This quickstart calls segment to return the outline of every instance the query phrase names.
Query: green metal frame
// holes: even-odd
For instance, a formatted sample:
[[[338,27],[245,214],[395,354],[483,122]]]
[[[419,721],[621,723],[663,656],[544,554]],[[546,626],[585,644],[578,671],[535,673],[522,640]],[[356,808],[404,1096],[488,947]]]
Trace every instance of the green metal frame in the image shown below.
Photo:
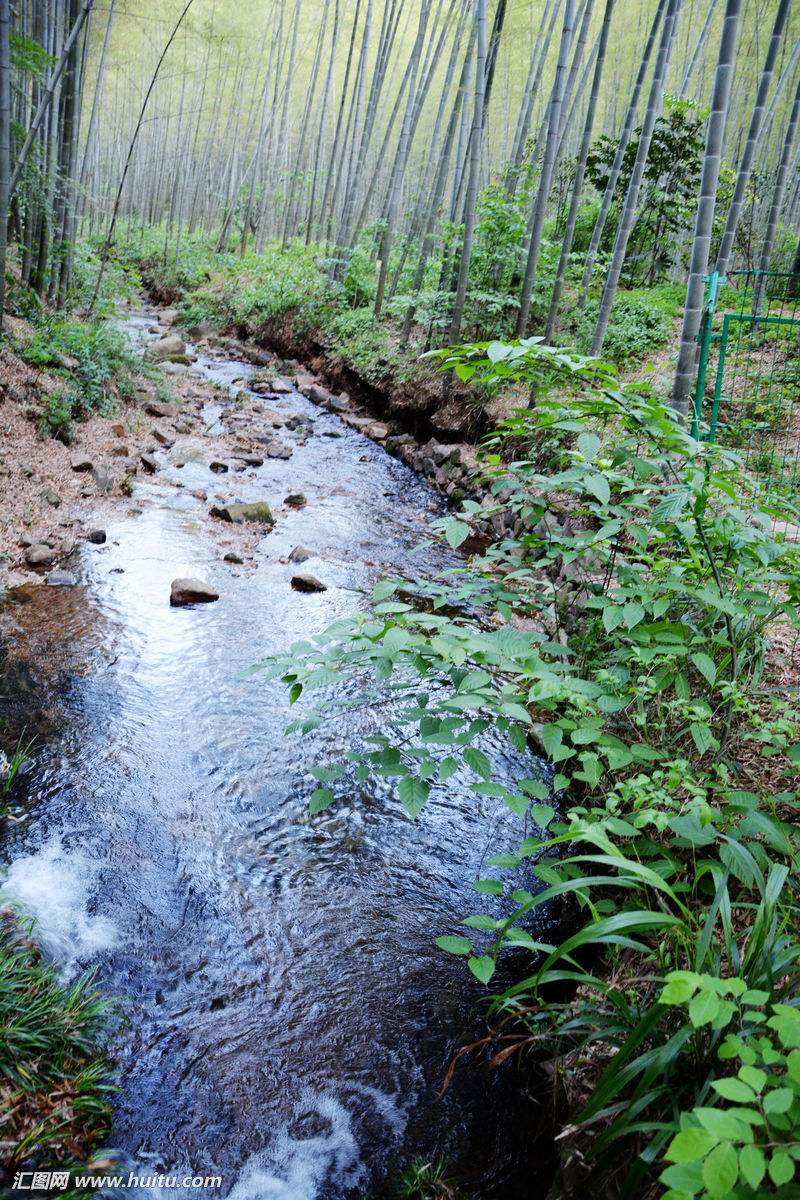
[[[726,278],[715,271],[705,278],[706,288],[706,295],[700,329],[697,340],[700,344],[700,352],[694,402],[694,412],[691,432],[693,437],[698,437],[711,345],[717,336],[713,331],[713,322],[720,286],[726,282]]]
[[[708,353],[712,341],[719,341],[719,353],[710,421],[707,439],[712,445],[715,441],[721,400],[723,392],[727,351],[731,326],[735,324],[744,324],[752,326],[766,327],[771,326],[796,327],[800,331],[800,319],[782,317],[762,316],[740,313],[726,313],[723,318],[722,331],[706,340],[705,368],[702,381],[704,387],[708,361]],[[699,424],[699,414],[697,404],[700,395],[699,390],[696,394],[696,412],[695,423]],[[698,372],[698,389],[701,381]],[[779,273],[771,272],[773,276]],[[697,436],[694,427],[693,434]]]
[[[763,326],[795,326],[800,332],[800,317],[775,316],[750,312],[728,312],[723,315],[721,330],[715,332],[714,323],[721,288],[730,280],[739,279],[757,281],[784,279],[797,281],[798,293],[795,298],[800,303],[800,276],[791,271],[735,271],[724,277],[716,271],[705,277],[706,293],[700,329],[697,339],[700,346],[691,431],[693,437],[699,437],[711,349],[714,344],[720,345],[709,429],[703,439],[714,443],[717,431],[720,405],[723,394],[727,351],[731,328],[735,323]],[[759,293],[764,296],[763,288],[758,288]]]

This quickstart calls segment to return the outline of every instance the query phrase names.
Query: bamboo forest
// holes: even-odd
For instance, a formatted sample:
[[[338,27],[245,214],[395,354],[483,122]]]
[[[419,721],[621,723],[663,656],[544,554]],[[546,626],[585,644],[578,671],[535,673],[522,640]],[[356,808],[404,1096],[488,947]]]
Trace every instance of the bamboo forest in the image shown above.
[[[0,0],[0,1197],[277,1200],[800,1200],[800,0]]]

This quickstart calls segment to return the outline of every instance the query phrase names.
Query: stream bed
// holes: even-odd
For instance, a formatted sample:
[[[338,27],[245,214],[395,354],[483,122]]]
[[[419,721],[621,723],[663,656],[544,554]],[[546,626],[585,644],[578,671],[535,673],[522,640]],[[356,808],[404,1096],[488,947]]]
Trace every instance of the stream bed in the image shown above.
[[[3,898],[13,897],[38,919],[41,940],[68,977],[95,966],[105,991],[120,998],[124,1019],[111,1048],[119,1079],[111,1143],[126,1167],[141,1174],[221,1174],[223,1187],[207,1192],[240,1200],[365,1200],[391,1196],[399,1173],[414,1158],[442,1155],[470,1198],[545,1195],[549,1178],[528,1081],[513,1064],[490,1072],[480,1054],[462,1058],[450,1088],[439,1094],[454,1051],[486,1032],[480,1006],[485,994],[460,961],[439,952],[432,941],[481,905],[470,885],[509,819],[455,778],[448,796],[434,797],[415,824],[409,821],[386,781],[360,785],[359,794],[312,820],[307,815],[310,765],[343,749],[380,722],[377,714],[300,739],[284,733],[290,716],[286,688],[245,669],[365,604],[380,573],[430,573],[445,564],[444,550],[417,548],[442,501],[403,464],[295,391],[268,401],[298,431],[289,460],[270,459],[232,481],[214,474],[202,459],[175,466],[175,451],[162,451],[159,474],[137,482],[132,499],[105,518],[106,545],[83,545],[74,558],[77,586],[21,588],[0,606],[5,716],[9,728],[37,734],[37,748],[25,777],[24,814],[2,834]],[[287,492],[305,493],[305,508],[281,511],[247,569],[232,568],[209,533],[208,506],[233,487],[237,500],[265,499],[278,510]],[[198,357],[191,370],[230,389],[203,415],[211,432],[254,368],[218,354]],[[170,583],[177,576],[199,576],[221,592],[213,605],[170,608]],[[292,591],[288,553],[299,543],[313,552],[305,565],[328,589],[312,595]],[[134,337],[145,338],[154,316],[146,307],[124,318]]]

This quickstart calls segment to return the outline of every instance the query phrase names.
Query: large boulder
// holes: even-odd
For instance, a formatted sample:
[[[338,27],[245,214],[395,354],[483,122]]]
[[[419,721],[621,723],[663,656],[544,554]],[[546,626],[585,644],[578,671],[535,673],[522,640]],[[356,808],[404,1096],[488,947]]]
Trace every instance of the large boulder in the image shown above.
[[[224,521],[238,524],[249,523],[260,524],[272,527],[274,523],[274,517],[270,508],[265,501],[245,503],[233,503],[222,506],[211,506],[210,515]]]
[[[209,603],[219,599],[219,593],[212,587],[203,581],[192,578],[179,578],[172,581],[170,595],[170,605],[175,606],[184,606],[199,603]]]
[[[186,354],[186,347],[182,338],[176,334],[170,334],[155,341],[148,347],[148,357],[157,362],[169,361],[174,357],[184,358]]]

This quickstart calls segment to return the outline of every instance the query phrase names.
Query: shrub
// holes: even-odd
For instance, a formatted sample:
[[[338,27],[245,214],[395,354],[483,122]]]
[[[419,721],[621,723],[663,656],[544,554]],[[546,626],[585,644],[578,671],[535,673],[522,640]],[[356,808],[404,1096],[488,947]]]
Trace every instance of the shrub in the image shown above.
[[[68,318],[59,313],[45,313],[35,327],[34,336],[20,348],[21,355],[29,364],[65,374],[71,382],[71,415],[81,418],[96,410],[107,412],[120,385],[131,384],[133,376],[140,372],[142,364],[123,333],[104,321],[83,322]]]
[[[39,426],[39,433],[42,438],[52,437],[69,445],[72,439],[73,398],[68,392],[48,393],[44,399],[44,408],[40,417]]]
[[[356,369],[368,381],[376,383],[389,374],[395,357],[385,325],[374,317],[372,307],[340,311],[326,321],[324,326],[327,343],[334,356]]]
[[[619,367],[641,360],[667,344],[673,334],[676,308],[671,299],[674,289],[655,289],[619,293],[615,299],[602,353],[604,358]],[[577,331],[578,343],[588,349],[597,320],[599,299],[588,303]]]

